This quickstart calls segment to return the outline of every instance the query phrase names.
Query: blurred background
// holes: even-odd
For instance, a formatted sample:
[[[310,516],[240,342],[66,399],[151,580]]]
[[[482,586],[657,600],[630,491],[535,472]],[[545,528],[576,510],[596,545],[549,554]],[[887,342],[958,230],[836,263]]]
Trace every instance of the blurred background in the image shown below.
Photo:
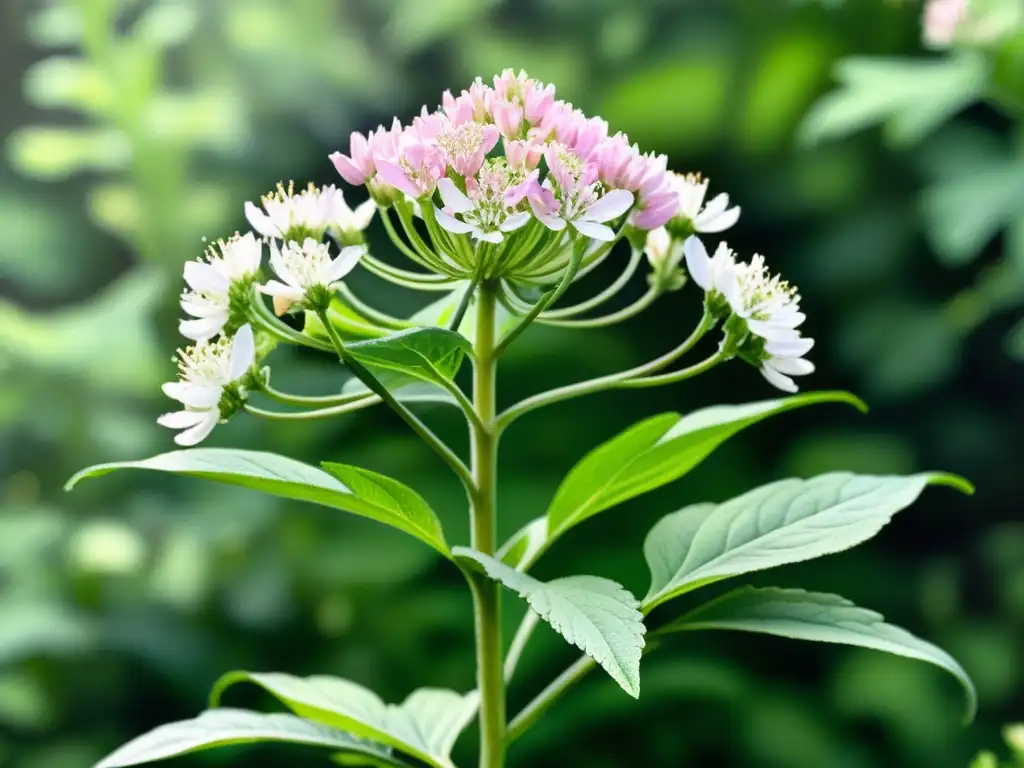
[[[934,488],[869,544],[830,559],[780,570],[754,582],[837,592],[946,647],[978,683],[982,712],[973,728],[960,728],[961,694],[951,679],[927,665],[873,653],[752,636],[690,635],[644,660],[644,697],[636,703],[600,675],[584,681],[511,751],[511,765],[728,765],[773,768],[960,768],[982,748],[1002,750],[1001,727],[1024,718],[1024,524],[1020,516],[1024,270],[1024,136],[1014,115],[1024,88],[978,81],[970,56],[924,50],[919,2],[744,0],[4,0],[0,13],[0,571],[0,765],[16,768],[81,768],[144,729],[198,713],[216,676],[235,668],[346,675],[397,702],[418,686],[472,687],[471,601],[458,573],[417,541],[363,519],[197,481],[126,472],[62,493],[64,480],[87,463],[147,456],[174,447],[154,418],[168,407],[158,384],[173,377],[181,267],[211,240],[245,227],[241,206],[282,180],[337,182],[327,153],[348,147],[347,135],[439,103],[441,92],[514,66],[557,85],[559,94],[684,170],[700,170],[744,208],[729,243],[748,256],[756,249],[802,289],[818,372],[806,386],[850,389],[870,401],[870,416],[827,405],[780,417],[730,441],[685,480],[598,517],[573,532],[535,570],[540,577],[597,571],[644,593],[643,535],[660,516],[697,500],[723,500],[764,481],[837,469],[896,473],[942,468],[968,476],[979,488],[973,499]],[[592,447],[645,414],[775,396],[757,372],[737,362],[698,380],[646,393],[604,393],[524,418],[503,441],[500,504],[504,535],[544,511],[563,473]],[[389,413],[373,409],[309,428],[236,419],[210,443],[270,449],[306,460],[351,462],[395,476],[427,496],[456,544],[468,539],[462,492],[438,461]],[[696,293],[671,294],[627,325],[587,332],[533,329],[502,366],[501,400],[640,363],[674,345],[696,317]],[[512,712],[576,657],[560,638],[541,626],[510,692]],[[330,392],[337,371],[324,359],[280,350],[274,357],[277,387]],[[185,757],[178,765],[314,766],[328,764],[323,752],[261,749]],[[417,305],[363,274],[359,293],[410,313]],[[424,416],[460,447],[464,429],[447,411]],[[834,67],[849,56],[872,57],[847,71],[846,90],[835,92]],[[473,764],[474,736],[466,733],[455,761]],[[368,233],[380,256],[393,258],[376,222]],[[239,689],[228,703],[263,704]],[[509,635],[522,608],[509,599]],[[880,57],[905,57],[907,64],[877,66]]]

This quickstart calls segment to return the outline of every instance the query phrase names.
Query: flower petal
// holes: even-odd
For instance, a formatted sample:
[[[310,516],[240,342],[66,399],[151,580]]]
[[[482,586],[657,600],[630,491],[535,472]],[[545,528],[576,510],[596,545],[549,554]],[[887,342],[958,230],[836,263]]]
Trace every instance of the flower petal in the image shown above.
[[[230,281],[226,276],[207,262],[195,261],[189,261],[184,266],[183,273],[185,282],[194,290],[198,292],[227,293],[230,287]]]
[[[376,161],[378,175],[387,183],[414,198],[419,197],[419,191],[399,165],[379,157]]]
[[[237,332],[233,338],[230,353],[230,360],[229,375],[232,381],[240,379],[250,368],[255,362],[255,348],[253,331],[249,324],[244,324]]]
[[[455,218],[441,209],[435,206],[435,217],[439,226],[450,232],[458,234],[466,234],[473,230],[472,226]]]
[[[305,296],[305,291],[301,288],[287,285],[275,280],[270,280],[265,284],[256,286],[258,291],[263,294],[290,300],[294,302],[299,302],[303,300]]]
[[[530,213],[523,211],[508,216],[500,226],[500,230],[504,232],[512,232],[528,224],[532,217]]]
[[[495,244],[501,243],[503,239],[503,236],[501,232],[497,231],[486,232],[478,228],[474,228],[471,234],[474,238],[478,240]]]
[[[793,376],[809,375],[814,372],[815,368],[814,364],[810,361],[796,357],[790,358],[784,357],[782,358],[773,358],[770,362],[773,368],[781,373]]]
[[[361,245],[344,247],[340,253],[332,262],[326,276],[326,282],[329,284],[340,280],[352,271],[366,251],[365,247]]]
[[[615,233],[611,228],[603,224],[587,220],[577,220],[570,222],[575,229],[585,236],[598,241],[609,242],[615,239]]]
[[[617,189],[608,192],[601,198],[587,209],[583,218],[589,221],[604,222],[614,219],[628,211],[633,204],[634,198],[632,193],[623,189]]]
[[[190,408],[213,408],[219,403],[222,393],[221,387],[209,385],[204,385],[187,382],[169,382],[162,385],[162,391],[169,397],[180,402]]]
[[[688,271],[696,284],[706,291],[712,289],[711,274],[711,260],[702,241],[697,236],[691,236],[684,242],[684,254]]]
[[[446,208],[457,214],[467,213],[474,210],[475,206],[465,193],[460,190],[451,179],[446,177],[441,179],[437,183],[437,187]]]
[[[219,411],[210,411],[205,420],[192,428],[180,433],[174,437],[174,441],[179,445],[186,447],[193,446],[203,441],[212,431],[219,421]]]
[[[260,208],[251,202],[246,202],[244,206],[245,215],[250,225],[261,235],[273,238],[281,238],[283,235],[279,228],[275,225],[270,217]]]
[[[739,218],[741,209],[737,206],[712,216],[705,211],[698,216],[694,223],[697,231],[704,233],[717,233],[728,229],[735,225]]]
[[[371,198],[358,206],[353,212],[352,221],[355,228],[360,231],[365,230],[370,223],[377,209],[377,206],[374,200]]]
[[[760,370],[765,379],[775,387],[785,392],[794,393],[798,391],[798,387],[792,379],[776,370],[770,365],[770,361],[766,361],[762,366]]]
[[[194,411],[183,410],[163,414],[157,418],[158,425],[173,429],[187,429],[196,425],[203,421],[208,417],[209,411],[192,410]]]
[[[801,357],[808,353],[814,346],[814,339],[797,336],[797,337],[789,339],[774,339],[766,343],[765,350],[770,354],[777,357]]]
[[[179,322],[179,332],[187,338],[197,341],[207,340],[217,335],[223,328],[228,319],[228,311],[223,311],[218,313],[192,320],[183,320]]]

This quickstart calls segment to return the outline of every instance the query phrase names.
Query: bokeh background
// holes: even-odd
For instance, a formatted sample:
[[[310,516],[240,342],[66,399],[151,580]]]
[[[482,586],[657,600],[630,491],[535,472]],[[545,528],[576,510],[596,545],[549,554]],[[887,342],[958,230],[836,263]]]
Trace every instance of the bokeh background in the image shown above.
[[[818,371],[809,386],[851,389],[871,402],[870,416],[827,405],[781,417],[732,440],[683,481],[604,514],[573,532],[536,569],[540,577],[596,571],[643,593],[648,579],[639,547],[657,518],[695,500],[721,500],[767,480],[837,469],[888,472],[946,468],[976,481],[973,499],[934,488],[865,547],[756,580],[839,593],[948,648],[979,685],[982,712],[969,730],[959,726],[962,702],[954,681],[929,666],[873,653],[749,636],[691,635],[644,660],[644,693],[638,704],[597,674],[578,687],[511,751],[512,765],[728,765],[773,768],[960,768],[982,747],[999,748],[1001,726],[1024,717],[1024,534],[1020,448],[1023,333],[1014,333],[1024,292],[1024,189],[1019,128],[1007,112],[977,104],[914,139],[874,129],[808,144],[799,128],[814,103],[834,87],[832,67],[849,55],[931,57],[920,45],[920,5],[910,1],[656,0],[3,0],[0,15],[0,526],[0,765],[16,768],[80,768],[149,726],[198,713],[214,678],[232,668],[342,674],[398,700],[421,685],[468,689],[473,683],[470,600],[458,574],[425,547],[396,531],[336,512],[195,481],[124,472],[64,494],[62,483],[84,464],[150,455],[173,446],[153,419],[167,407],[158,385],[172,376],[181,267],[211,240],[245,227],[241,206],[281,180],[335,182],[327,153],[347,146],[348,134],[437,103],[442,91],[514,66],[557,85],[559,94],[669,158],[675,170],[700,170],[744,208],[729,242],[746,254],[758,250],[802,288]],[[506,535],[544,510],[562,474],[590,448],[644,414],[774,396],[755,370],[736,362],[699,380],[643,394],[609,393],[548,409],[516,424],[503,444],[501,526]],[[426,495],[456,542],[467,539],[463,496],[442,465],[388,413],[375,409],[302,429],[239,418],[216,432],[211,443],[272,449],[307,461],[342,460],[394,475]],[[672,294],[623,327],[581,332],[533,329],[501,369],[504,403],[549,386],[638,364],[675,344],[694,317],[696,293]],[[575,657],[562,641],[542,626],[510,692],[513,711]],[[262,749],[185,757],[180,765],[312,766],[328,764],[322,752]],[[329,392],[337,371],[326,360],[284,351],[274,357],[277,385]],[[363,275],[359,292],[399,313],[417,306]],[[461,446],[463,428],[450,413],[426,413],[432,425]],[[467,732],[455,758],[472,765],[475,736]],[[389,244],[375,224],[368,235],[384,257]],[[263,703],[239,689],[231,703]],[[1016,186],[995,171],[1016,167]]]

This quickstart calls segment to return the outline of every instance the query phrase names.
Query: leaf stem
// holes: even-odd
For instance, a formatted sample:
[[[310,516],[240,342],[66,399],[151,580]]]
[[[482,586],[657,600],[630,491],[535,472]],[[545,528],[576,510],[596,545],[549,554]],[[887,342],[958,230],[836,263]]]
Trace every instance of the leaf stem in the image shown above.
[[[515,716],[509,725],[506,735],[506,745],[511,744],[528,729],[571,687],[596,666],[596,662],[589,656],[583,655],[573,664],[565,670]]]
[[[406,329],[416,327],[414,323],[394,317],[376,309],[359,299],[347,284],[343,282],[338,287],[339,292],[347,303],[361,315],[372,322],[392,329]]]
[[[360,265],[376,276],[395,284],[415,290],[428,291],[446,291],[451,290],[454,281],[446,276],[408,271],[385,263],[366,252],[360,260]]]
[[[537,321],[543,324],[560,327],[583,329],[604,327],[622,322],[633,317],[648,308],[661,294],[660,288],[655,285],[651,285],[644,295],[631,304],[615,312],[600,317],[584,319],[549,319],[542,316]]]
[[[495,326],[496,286],[489,282],[480,284],[477,301],[473,403],[478,419],[471,432],[472,472],[477,493],[471,495],[472,516],[471,527],[473,548],[488,555],[494,554],[497,546],[496,516],[497,433],[494,426],[496,407],[496,367]],[[504,750],[506,717],[503,671],[499,584],[480,573],[467,572],[473,594],[477,661],[477,689],[480,695],[480,768],[503,768]]]
[[[532,608],[528,608],[526,613],[515,634],[504,662],[504,675],[505,683],[508,684],[512,679],[521,656],[541,617]]]
[[[406,406],[399,402],[373,374],[349,354],[333,325],[329,321],[326,310],[317,310],[317,315],[323,324],[340,359],[352,372],[355,376],[404,420],[422,440],[430,446],[449,466],[461,480],[471,494],[476,491],[472,474],[459,457],[414,414]]]
[[[472,280],[467,287],[456,308],[449,323],[449,329],[457,333],[467,312],[470,305],[477,286],[479,282],[479,272]]]
[[[270,411],[246,404],[244,408],[246,413],[268,420],[283,421],[301,421],[325,418],[341,415],[359,410],[380,403],[382,399],[375,395],[365,395],[362,399],[344,404],[310,411],[294,412],[290,413]]]
[[[289,394],[276,389],[265,383],[261,383],[257,391],[270,399],[282,404],[300,407],[331,407],[344,405],[358,401],[367,396],[366,392],[344,395],[308,396]]]
[[[498,416],[497,427],[499,434],[514,421],[525,414],[542,407],[589,394],[614,388],[626,381],[658,372],[692,349],[714,325],[714,318],[706,311],[703,317],[689,337],[679,345],[665,354],[645,364],[631,369],[554,389],[528,398],[514,405]]]
[[[605,289],[589,299],[572,306],[545,312],[541,314],[541,320],[566,318],[573,317],[601,305],[620,291],[629,281],[635,273],[642,258],[642,252],[633,249],[630,260],[626,267],[616,280]]]

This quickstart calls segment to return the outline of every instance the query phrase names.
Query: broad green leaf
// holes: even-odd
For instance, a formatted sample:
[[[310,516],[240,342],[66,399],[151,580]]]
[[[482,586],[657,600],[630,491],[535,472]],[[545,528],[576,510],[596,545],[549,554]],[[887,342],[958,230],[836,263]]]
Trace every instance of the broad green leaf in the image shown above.
[[[649,532],[643,549],[652,575],[652,585],[642,604],[648,610],[670,599],[713,582],[741,574],[812,559],[848,549],[873,537],[896,513],[912,504],[928,484],[948,485],[970,493],[972,488],[963,478],[934,472],[909,476],[875,476],[829,473],[808,480],[790,479],[772,483],[721,504],[700,503],[664,517]]]
[[[820,100],[809,112],[800,129],[800,139],[808,144],[844,136],[876,124],[885,123],[887,136],[893,144],[907,145],[919,140],[981,96],[986,86],[988,67],[982,57],[969,54],[928,60],[869,58],[852,58],[841,61],[835,70],[840,87]]]
[[[122,746],[97,764],[94,768],[117,768],[142,764],[217,747],[260,742],[281,742],[323,747],[362,755],[375,760],[380,764],[401,766],[406,764],[391,757],[387,748],[364,741],[344,732],[288,714],[265,714],[242,710],[224,708],[205,711],[192,720],[180,721],[160,726]]]
[[[624,690],[636,699],[639,695],[639,665],[643,647],[645,630],[635,597],[616,582],[596,576],[575,576],[542,582],[482,553],[462,547],[452,549],[457,558],[471,561],[491,578],[525,598],[534,611],[569,642],[575,645],[601,665]]]
[[[237,683],[249,682],[259,686],[277,698],[297,715],[392,747],[438,768],[451,768],[450,752],[459,735],[476,713],[478,697],[475,692],[464,695],[441,689],[421,689],[413,692],[402,705],[386,705],[373,691],[350,681],[330,676],[316,676],[301,678],[281,673],[255,673],[240,671],[226,674],[217,682],[211,695],[211,706],[216,708],[224,691]]]
[[[857,606],[845,598],[833,594],[813,593],[797,589],[761,588],[746,587],[738,589],[699,607],[666,626],[659,634],[679,631],[717,629],[755,632],[802,640],[858,646],[931,663],[949,672],[963,685],[967,695],[967,722],[973,720],[977,705],[976,691],[970,678],[958,662],[942,649],[911,634],[903,629],[886,623],[880,614]]]
[[[380,338],[347,344],[347,349],[358,361],[375,371],[386,371],[433,384],[450,382],[456,375],[465,356],[472,353],[472,344],[460,334],[441,328],[415,328]]]
[[[352,479],[357,487],[351,488],[329,473],[286,457],[264,452],[211,448],[195,448],[169,452],[143,460],[96,465],[79,472],[67,482],[66,489],[70,491],[81,479],[99,476],[121,469],[143,469],[197,477],[253,489],[285,498],[306,501],[364,516],[402,530],[420,539],[447,557],[449,552],[440,523],[435,514],[415,492],[395,481],[367,471],[341,465],[329,464],[329,471]]]
[[[803,406],[827,402],[843,402],[864,409],[863,403],[851,394],[843,392],[818,392],[736,406],[716,406],[696,411],[682,417],[673,413],[663,414],[638,423],[590,452],[570,472],[560,486],[547,512],[549,543],[573,526],[604,510],[678,479],[698,464],[723,442],[738,432],[769,417]]]

